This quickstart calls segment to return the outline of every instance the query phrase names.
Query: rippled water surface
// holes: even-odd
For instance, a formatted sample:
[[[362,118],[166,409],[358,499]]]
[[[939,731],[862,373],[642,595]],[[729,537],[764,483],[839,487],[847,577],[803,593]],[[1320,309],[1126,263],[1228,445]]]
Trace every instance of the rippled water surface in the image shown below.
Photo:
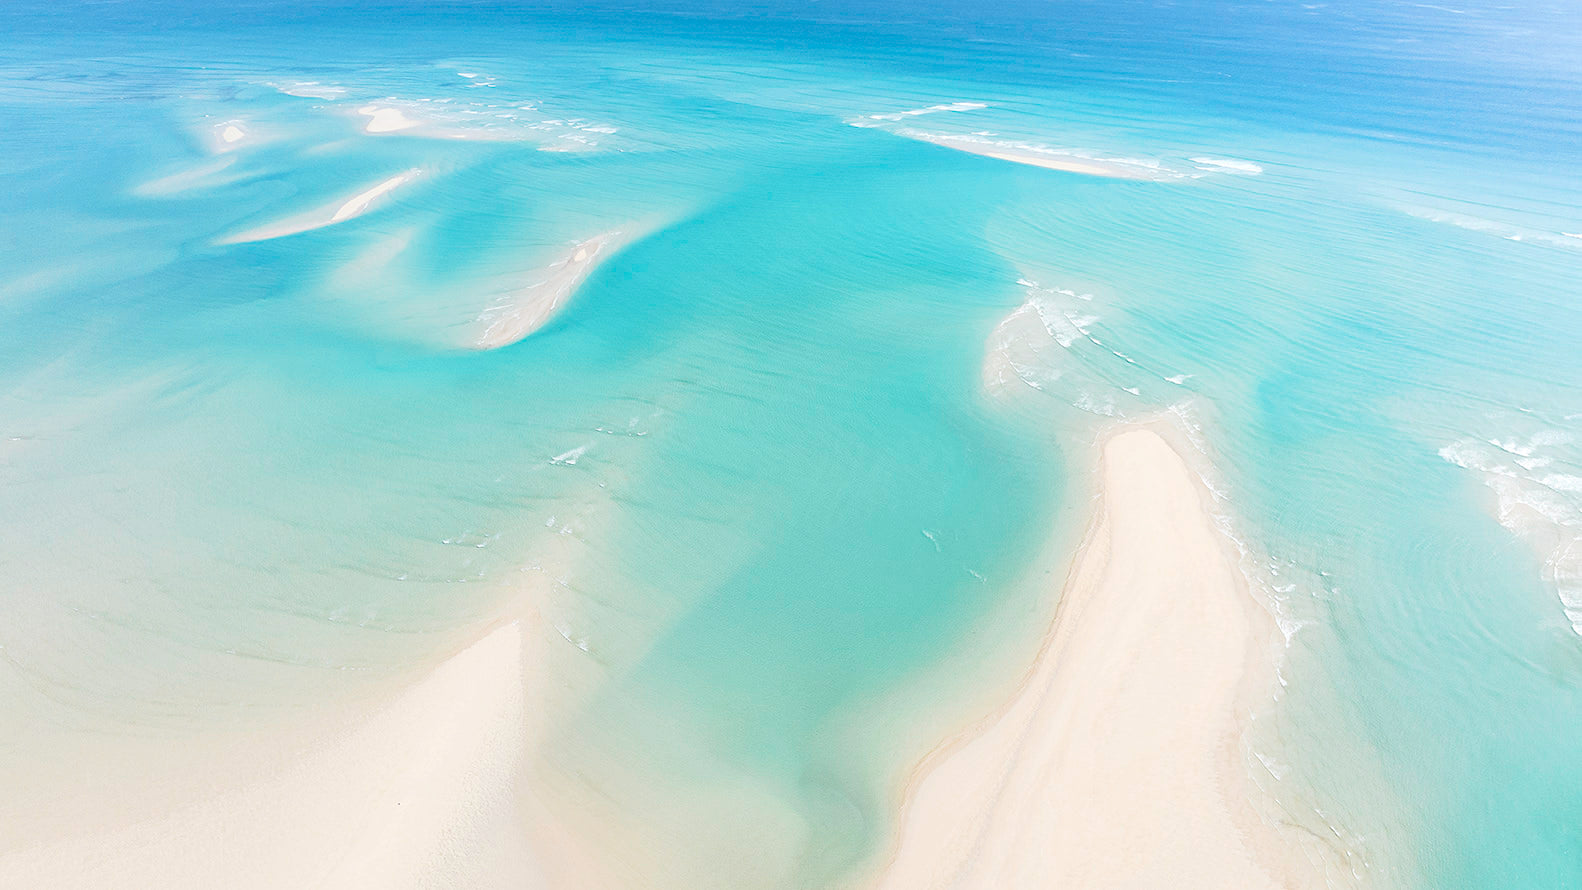
[[[1582,16],[1568,4],[1228,3],[1223,5],[852,3],[827,4],[419,6],[8,3],[0,16],[0,293],[0,688],[5,782],[29,808],[70,816],[36,774],[66,740],[190,733],[275,719],[448,650],[527,599],[557,633],[556,668],[581,685],[544,754],[549,767],[581,772],[630,818],[685,842],[711,820],[686,802],[729,787],[731,819],[708,830],[720,850],[752,850],[773,825],[779,848],[754,873],[713,875],[719,886],[828,886],[859,869],[889,835],[898,770],[919,741],[902,722],[859,718],[953,653],[994,647],[1007,615],[1037,617],[1024,583],[1049,545],[1073,546],[1086,516],[1092,439],[1117,418],[1173,417],[1211,458],[1227,522],[1289,638],[1282,700],[1259,718],[1260,783],[1353,865],[1331,883],[1423,888],[1562,887],[1582,876],[1582,278]],[[564,303],[546,326],[511,343],[491,340],[525,295],[564,286]],[[1102,177],[1012,162],[983,153],[1103,167]]]

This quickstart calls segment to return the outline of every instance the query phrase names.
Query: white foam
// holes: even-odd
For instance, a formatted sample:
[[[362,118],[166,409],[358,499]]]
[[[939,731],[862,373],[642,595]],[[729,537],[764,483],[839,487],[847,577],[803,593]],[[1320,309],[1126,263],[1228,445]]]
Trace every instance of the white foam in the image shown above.
[[[1037,142],[1001,138],[989,131],[979,131],[969,134],[924,131],[894,124],[922,113],[966,110],[977,103],[957,103],[895,114],[870,115],[847,120],[848,125],[883,129],[895,135],[994,159],[1099,177],[1157,181],[1177,181],[1187,178],[1186,174],[1169,168],[1156,159],[1118,156],[1050,145]]]
[[[1273,757],[1254,750],[1252,753],[1273,779],[1280,781],[1289,774],[1290,768]]]
[[[1130,354],[1108,346],[1093,333],[1102,316],[1090,309],[1093,295],[1068,288],[1043,286],[1025,275],[1016,281],[1029,294],[1023,303],[1005,317],[988,340],[982,380],[994,391],[1005,394],[1004,386],[1018,381],[1083,411],[1106,417],[1125,417],[1132,397],[1145,400],[1144,387],[1158,375]],[[1082,345],[1084,341],[1100,348],[1092,352]],[[1184,383],[1188,375],[1179,375],[1177,383]],[[1068,359],[1062,351],[1073,353]]]
[[[962,112],[982,109],[988,107],[986,103],[966,101],[960,101],[952,103],[938,104],[899,112],[870,114],[865,118],[876,121],[898,121],[908,118],[944,112]]]
[[[1496,496],[1496,519],[1512,533],[1533,545],[1543,560],[1545,580],[1554,587],[1572,630],[1582,637],[1582,465],[1573,454],[1554,450],[1574,441],[1568,431],[1548,429],[1523,437],[1500,437],[1459,440],[1441,448],[1438,454],[1449,463],[1479,473],[1483,482]],[[1535,472],[1559,464],[1580,472]]]
[[[1083,393],[1073,402],[1073,406],[1086,412],[1105,417],[1118,417],[1118,410],[1113,400],[1107,398],[1095,399],[1091,394]]]
[[[1563,474],[1554,474],[1545,476],[1538,480],[1542,485],[1555,491],[1572,492],[1582,493],[1582,477]]]
[[[1430,208],[1406,206],[1398,208],[1403,212],[1414,217],[1432,222],[1446,224],[1515,242],[1530,242],[1573,249],[1582,248],[1582,234],[1547,231],[1495,220]]]
[[[574,466],[582,456],[588,451],[588,445],[583,445],[569,450],[550,459],[550,464],[565,466]]]
[[[287,85],[271,84],[275,89],[283,94],[303,98],[315,98],[329,100],[333,100],[343,97],[347,92],[346,88],[337,86],[327,85],[314,81],[298,82]]]
[[[1190,159],[1195,163],[1200,165],[1200,169],[1204,169],[1216,172],[1224,172],[1245,175],[1257,175],[1264,172],[1264,168],[1260,165],[1249,161],[1208,157],[1194,157]]]

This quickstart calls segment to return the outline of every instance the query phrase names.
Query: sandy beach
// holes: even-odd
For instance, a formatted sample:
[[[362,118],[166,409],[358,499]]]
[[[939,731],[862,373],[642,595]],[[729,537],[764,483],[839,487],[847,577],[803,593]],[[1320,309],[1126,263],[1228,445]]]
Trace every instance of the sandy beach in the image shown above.
[[[1102,486],[1096,515],[1035,663],[1007,704],[927,758],[909,789],[897,846],[874,886],[880,890],[1066,888],[1277,888],[1322,886],[1321,871],[1302,862],[1289,833],[1265,821],[1255,800],[1240,742],[1243,713],[1270,691],[1278,652],[1272,618],[1250,597],[1225,538],[1213,523],[1201,482],[1160,434],[1131,428],[1112,437],[1103,448]]]

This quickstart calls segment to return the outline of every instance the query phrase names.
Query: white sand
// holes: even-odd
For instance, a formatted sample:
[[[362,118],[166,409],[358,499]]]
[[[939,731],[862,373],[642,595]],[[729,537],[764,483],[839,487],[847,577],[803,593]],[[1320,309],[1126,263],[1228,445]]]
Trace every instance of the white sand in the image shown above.
[[[1042,151],[985,140],[923,133],[903,130],[897,134],[944,147],[1005,161],[1084,175],[1131,180],[1163,180],[1180,178],[1170,171],[1138,162],[1093,158]]]
[[[0,700],[30,725],[26,746],[48,745],[50,754],[0,770],[0,787],[11,806],[0,808],[0,889],[207,890],[489,888],[604,890],[660,886],[651,879],[664,852],[690,856],[692,846],[661,843],[646,824],[611,802],[632,799],[587,779],[580,745],[567,756],[545,759],[548,736],[571,724],[607,681],[611,663],[632,664],[652,634],[600,622],[608,611],[575,592],[611,503],[607,490],[590,484],[584,497],[568,499],[521,571],[502,578],[493,627],[422,635],[385,653],[422,664],[392,676],[363,677],[321,668],[307,699],[295,700],[299,667],[289,667],[293,704],[286,713],[269,706],[236,724],[198,714],[175,725],[106,718],[45,702],[19,672],[0,671]],[[269,690],[282,676],[279,664],[249,660],[228,677],[239,689]],[[717,817],[719,807],[699,800],[695,805]],[[283,702],[267,692],[258,701]]]
[[[210,154],[223,155],[244,148],[252,147],[267,140],[267,132],[257,132],[249,122],[237,119],[231,119],[208,124],[198,131],[198,138]]]
[[[345,202],[331,216],[330,223],[338,223],[362,214],[368,210],[372,202],[385,195],[414,178],[421,171],[411,170],[406,173],[386,180]]]
[[[363,190],[347,199],[337,201],[292,217],[219,239],[218,243],[225,244],[247,243],[287,236],[340,223],[367,213],[392,192],[418,178],[424,171],[420,168],[414,168],[396,176],[391,177]]]
[[[395,132],[418,126],[418,122],[409,118],[399,109],[374,105],[358,108],[358,113],[370,118],[364,131],[372,134]]]
[[[301,751],[284,750],[254,765],[256,772],[239,786],[217,788],[213,794],[174,812],[160,814],[116,828],[0,852],[0,886],[46,888],[401,888],[500,885],[496,878],[510,874],[512,886],[539,887],[513,788],[529,720],[523,686],[523,627],[517,622],[501,628],[445,662],[356,727]]]
[[[507,293],[494,305],[485,310],[477,320],[481,330],[471,344],[476,349],[495,349],[518,342],[542,327],[567,302],[590,272],[614,249],[621,232],[609,232],[575,244],[565,255],[538,272],[534,283]]]
[[[1223,535],[1215,528],[1200,482],[1159,434],[1139,428],[1112,437],[1104,448],[1100,511],[1066,586],[1055,620],[1034,666],[1007,707],[928,759],[910,790],[897,848],[876,883],[881,890],[1068,888],[1266,888],[1323,885],[1315,867],[1294,866],[1291,837],[1261,820],[1241,751],[1241,716],[1249,700],[1267,694],[1274,670],[1273,621],[1249,595]]]

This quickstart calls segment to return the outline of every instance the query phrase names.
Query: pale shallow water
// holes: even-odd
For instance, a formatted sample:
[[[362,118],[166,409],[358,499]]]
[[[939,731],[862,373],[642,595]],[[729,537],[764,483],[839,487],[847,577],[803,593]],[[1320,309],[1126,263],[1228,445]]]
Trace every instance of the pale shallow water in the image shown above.
[[[20,776],[64,735],[188,732],[270,719],[428,657],[490,620],[528,575],[556,574],[544,611],[570,648],[609,675],[550,757],[591,769],[653,751],[617,784],[638,821],[676,820],[699,788],[752,788],[711,843],[748,850],[771,828],[794,840],[763,886],[824,886],[854,872],[888,837],[898,756],[918,741],[890,724],[854,749],[851,728],[866,708],[967,644],[968,630],[1010,607],[1052,534],[1074,544],[1085,516],[1093,436],[1115,419],[1177,416],[1211,457],[1227,527],[1246,543],[1248,569],[1290,633],[1282,701],[1258,719],[1262,781],[1298,821],[1339,838],[1359,875],[1398,887],[1552,887],[1581,882],[1582,576],[1582,121],[1577,14],[1564,7],[1367,3],[1181,8],[844,4],[755,10],[659,6],[429,11],[259,4],[218,14],[197,4],[5,9],[0,64],[0,546],[5,615],[5,769]],[[488,313],[590,237],[625,235],[546,328],[499,350],[474,350]],[[959,139],[1142,170],[1138,181],[1076,175],[952,151],[926,139]],[[999,348],[1008,362],[986,392],[984,357]]]

